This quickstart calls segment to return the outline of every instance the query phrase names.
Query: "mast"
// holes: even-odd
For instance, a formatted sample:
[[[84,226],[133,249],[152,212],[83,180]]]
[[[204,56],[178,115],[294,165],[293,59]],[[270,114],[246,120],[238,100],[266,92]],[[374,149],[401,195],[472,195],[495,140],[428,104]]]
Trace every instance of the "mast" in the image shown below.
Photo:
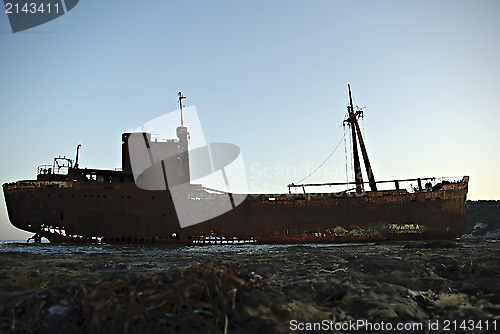
[[[190,183],[189,157],[188,148],[188,139],[189,133],[186,126],[184,128],[183,117],[183,109],[182,100],[186,98],[181,92],[178,92],[178,97],[180,109],[181,119],[181,126],[176,128],[176,133],[179,140],[181,171],[183,178],[184,176],[184,182]]]
[[[183,110],[182,99],[183,99],[187,98],[181,94],[183,93],[179,92],[178,91],[178,96],[180,109],[181,121],[181,127],[184,127],[183,120]]]
[[[355,177],[356,188],[356,192],[363,192],[363,180],[360,163],[357,144],[357,137],[359,138],[359,142],[364,163],[369,182],[370,187],[371,191],[377,191],[376,183],[366,149],[362,136],[357,118],[363,115],[363,111],[359,107],[355,112],[352,100],[352,96],[350,86],[348,83],[349,99],[350,103],[348,107],[348,118],[343,122],[347,122],[351,128],[351,132],[353,145],[353,154]]]
[[[348,112],[348,117],[344,122],[348,122],[351,129],[353,152],[354,168],[356,188],[356,192],[363,192],[363,179],[360,164],[359,156],[358,152],[356,132],[354,123],[357,123],[357,118],[354,110],[351,93],[350,84],[348,84],[349,98],[350,103],[347,108]]]

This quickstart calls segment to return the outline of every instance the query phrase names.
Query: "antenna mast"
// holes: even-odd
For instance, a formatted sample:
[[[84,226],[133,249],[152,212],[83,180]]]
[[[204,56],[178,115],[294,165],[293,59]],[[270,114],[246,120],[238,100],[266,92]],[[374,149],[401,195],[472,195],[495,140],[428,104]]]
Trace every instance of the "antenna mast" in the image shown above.
[[[177,136],[179,140],[179,146],[180,152],[179,161],[181,165],[181,174],[184,178],[183,181],[189,184],[190,180],[189,157],[188,146],[188,139],[189,133],[187,127],[184,127],[183,118],[183,109],[182,100],[186,98],[186,97],[182,95],[182,92],[178,92],[178,96],[180,109],[181,119],[181,126],[176,129]]]
[[[183,93],[179,92],[178,91],[179,104],[180,108],[181,120],[181,127],[184,127],[183,122],[183,112],[182,99],[183,99],[187,98],[181,94]]]

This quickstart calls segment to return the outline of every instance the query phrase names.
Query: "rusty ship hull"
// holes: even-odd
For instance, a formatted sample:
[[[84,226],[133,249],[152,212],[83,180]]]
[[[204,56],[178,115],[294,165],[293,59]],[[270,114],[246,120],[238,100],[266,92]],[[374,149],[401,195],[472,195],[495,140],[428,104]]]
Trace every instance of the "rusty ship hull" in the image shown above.
[[[465,229],[465,207],[468,177],[464,177],[460,182],[442,184],[439,190],[411,193],[405,190],[397,190],[357,193],[258,195],[248,195],[240,205],[228,212],[212,219],[181,229],[169,191],[149,191],[138,188],[133,182],[113,184],[93,181],[21,181],[3,185],[10,221],[17,228],[39,234],[51,241],[166,242],[205,243],[263,242],[268,243],[338,243],[358,241],[419,239],[447,239],[460,237]],[[210,200],[216,205],[218,195],[208,194]]]

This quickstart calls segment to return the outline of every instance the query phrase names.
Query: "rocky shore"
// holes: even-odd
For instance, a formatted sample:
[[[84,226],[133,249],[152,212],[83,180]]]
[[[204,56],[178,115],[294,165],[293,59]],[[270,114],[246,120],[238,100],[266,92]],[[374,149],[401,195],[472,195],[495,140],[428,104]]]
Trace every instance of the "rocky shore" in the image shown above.
[[[30,251],[0,252],[0,331],[5,332],[38,333],[68,332],[157,332],[161,331],[196,332],[289,332],[293,330],[320,332],[325,329],[331,332],[362,332],[375,326],[403,324],[422,324],[422,328],[414,327],[414,332],[455,332],[446,329],[446,323],[457,332],[465,332],[458,326],[462,320],[472,320],[483,328],[477,332],[494,332],[500,322],[500,241],[495,239],[463,239],[455,241],[401,242],[341,245],[259,245],[207,246],[172,248],[157,246],[91,246],[87,247],[59,246],[63,251],[54,250],[52,245],[27,246]],[[364,327],[346,326],[365,319]],[[386,332],[399,332],[393,327],[378,327]]]
[[[383,333],[431,333],[498,332],[500,324],[500,201],[468,201],[465,235],[460,239],[451,241],[384,242],[338,245],[217,245],[182,247],[159,245],[60,245],[13,243],[0,243],[0,332],[7,333],[150,333],[169,332],[236,333],[274,333],[303,332],[356,333],[368,332]]]

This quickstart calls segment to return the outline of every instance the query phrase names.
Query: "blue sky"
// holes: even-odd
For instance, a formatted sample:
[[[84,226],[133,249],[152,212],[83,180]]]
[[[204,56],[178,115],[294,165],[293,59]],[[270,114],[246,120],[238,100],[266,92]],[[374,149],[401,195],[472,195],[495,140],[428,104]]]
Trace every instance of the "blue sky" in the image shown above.
[[[322,163],[343,136],[342,122],[348,101],[346,84],[351,83],[355,102],[366,107],[362,127],[375,175],[378,179],[470,175],[469,199],[500,199],[500,180],[493,172],[499,164],[500,79],[500,1],[156,1],[82,0],[74,9],[59,18],[37,27],[12,34],[6,13],[0,13],[0,183],[35,178],[37,165],[48,163],[57,155],[74,156],[77,143],[82,143],[80,165],[92,168],[120,168],[121,134],[173,109],[179,90],[186,96],[185,105],[195,104],[208,142],[229,142],[239,145],[243,153],[251,191],[285,191],[288,183],[297,181]],[[320,171],[307,180],[313,182],[345,182],[345,152],[342,144]],[[10,227],[3,200],[0,209],[0,239],[25,238],[25,234]]]

